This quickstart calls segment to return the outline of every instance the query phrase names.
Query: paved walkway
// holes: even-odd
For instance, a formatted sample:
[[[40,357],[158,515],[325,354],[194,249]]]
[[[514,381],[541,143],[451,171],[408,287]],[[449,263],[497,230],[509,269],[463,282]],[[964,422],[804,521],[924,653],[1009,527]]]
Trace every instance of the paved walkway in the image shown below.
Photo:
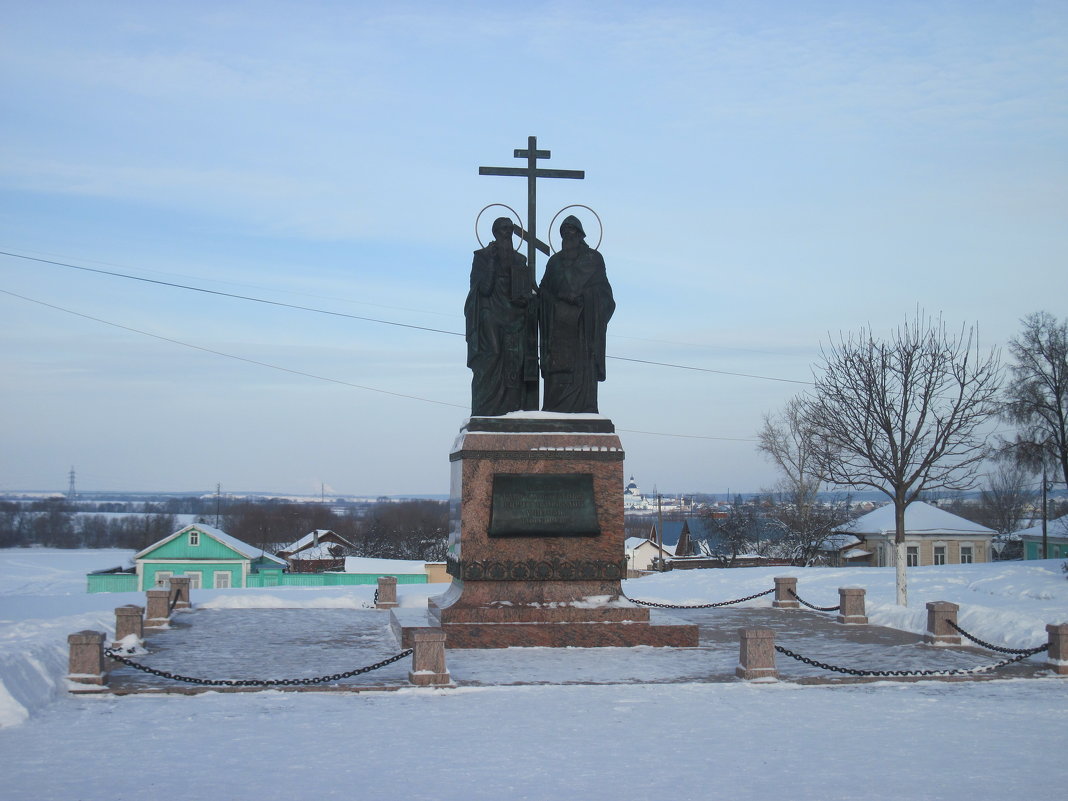
[[[969,669],[1002,661],[1007,656],[972,647],[952,648],[924,646],[919,636],[878,626],[842,626],[832,616],[804,610],[742,607],[695,610],[652,611],[655,619],[689,622],[700,626],[700,646],[692,649],[656,648],[524,648],[447,651],[447,664],[456,685],[667,683],[736,681],[740,628],[769,628],[775,631],[775,643],[812,659],[844,667],[880,670]],[[340,609],[196,609],[175,615],[171,628],[146,637],[149,654],[133,657],[141,664],[174,674],[211,679],[299,679],[342,673],[380,661],[401,652],[385,611]],[[406,686],[411,660],[407,658],[369,673],[306,688],[319,691],[385,690]],[[113,692],[175,692],[217,689],[177,682],[116,664],[109,683]],[[776,663],[782,680],[825,683],[854,680],[840,674],[813,667],[779,654]],[[1031,676],[1045,672],[1041,655],[975,678]]]

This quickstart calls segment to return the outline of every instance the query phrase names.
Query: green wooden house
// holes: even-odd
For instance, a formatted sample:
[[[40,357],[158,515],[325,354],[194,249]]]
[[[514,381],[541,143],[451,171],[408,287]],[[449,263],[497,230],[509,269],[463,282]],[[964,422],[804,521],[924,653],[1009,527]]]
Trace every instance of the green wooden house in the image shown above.
[[[253,586],[278,586],[286,565],[285,561],[239,540],[212,526],[200,523],[187,526],[146,548],[134,556],[137,580],[136,590],[146,590],[161,584],[170,577],[187,576],[191,578],[191,588],[241,588]]]
[[[1041,523],[1017,532],[1014,536],[1022,542],[1023,559],[1028,560],[1047,558],[1056,559],[1068,557],[1068,514],[1059,518],[1047,521],[1046,532],[1047,556],[1043,558],[1042,541],[1042,528]]]

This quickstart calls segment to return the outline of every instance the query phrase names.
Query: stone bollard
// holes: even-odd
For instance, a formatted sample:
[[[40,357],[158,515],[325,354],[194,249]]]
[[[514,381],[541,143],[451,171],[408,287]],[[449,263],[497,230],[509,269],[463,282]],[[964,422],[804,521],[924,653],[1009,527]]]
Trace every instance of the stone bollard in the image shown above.
[[[451,677],[445,664],[445,632],[441,629],[428,629],[417,629],[412,632],[413,652],[411,669],[409,673],[409,680],[412,684],[420,686],[438,686],[451,684]]]
[[[84,691],[107,684],[107,677],[105,669],[103,644],[105,636],[103,632],[85,630],[68,636],[69,652],[69,670],[68,679],[75,684],[89,685],[85,688],[70,688],[74,691]]]
[[[168,627],[170,614],[169,601],[170,593],[169,589],[154,589],[146,591],[147,600],[144,627],[150,629],[155,629]]]
[[[797,577],[774,577],[775,587],[775,597],[773,603],[773,607],[777,608],[794,609],[801,607],[795,596],[796,595]]]
[[[380,576],[378,579],[378,591],[377,595],[376,608],[381,609],[390,609],[395,608],[399,605],[397,599],[397,578],[394,576]]]
[[[837,623],[863,625],[868,623],[865,607],[865,598],[866,592],[865,588],[843,587],[838,590],[840,598],[840,609],[837,618]]]
[[[191,609],[190,594],[191,578],[187,576],[179,576],[169,578],[171,597],[172,601],[177,594],[177,599],[174,605],[173,609]]]
[[[133,634],[140,640],[144,635],[143,607],[135,605],[127,605],[115,608],[116,621],[115,626],[115,644],[119,643],[126,637]]]
[[[774,635],[772,629],[739,629],[740,643],[739,664],[736,669],[736,675],[740,678],[747,680],[762,679],[777,679],[778,675],[775,665]]]
[[[928,611],[927,629],[924,635],[925,644],[944,645],[961,645],[961,637],[957,631],[948,624],[951,622],[956,625],[959,606],[953,603],[940,601],[926,603],[926,607]]]
[[[1047,653],[1047,664],[1057,675],[1068,675],[1068,622],[1059,624],[1047,624],[1046,628],[1049,646]]]

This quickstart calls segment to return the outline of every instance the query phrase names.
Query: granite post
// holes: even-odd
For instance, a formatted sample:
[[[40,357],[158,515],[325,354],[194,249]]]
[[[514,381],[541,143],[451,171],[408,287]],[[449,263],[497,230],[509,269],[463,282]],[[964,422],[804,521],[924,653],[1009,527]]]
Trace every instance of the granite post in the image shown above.
[[[156,629],[168,627],[170,614],[169,602],[170,601],[170,589],[152,589],[146,591],[146,612],[144,624],[145,629]]]
[[[143,607],[135,605],[126,605],[115,608],[116,621],[115,626],[115,645],[130,635],[135,635],[140,641],[144,635]]]
[[[924,642],[928,644],[941,645],[961,645],[961,636],[949,623],[956,624],[959,605],[943,601],[936,601],[925,604],[928,612],[927,629],[924,635]]]
[[[866,592],[865,588],[849,587],[843,587],[838,590],[840,598],[840,610],[836,619],[838,623],[860,625],[868,623],[865,606],[865,598]]]
[[[1047,624],[1046,629],[1048,636],[1047,666],[1051,668],[1057,675],[1068,675],[1068,622],[1059,624]]]
[[[775,589],[773,607],[787,609],[796,609],[801,606],[796,598],[797,577],[774,577]]]
[[[75,684],[99,687],[108,683],[105,669],[103,644],[105,637],[104,633],[90,630],[84,630],[68,636],[69,652],[69,670],[68,679]],[[77,692],[79,688],[71,688]]]
[[[191,606],[190,596],[191,578],[187,576],[178,576],[169,578],[171,596],[170,599],[173,603],[173,609],[189,609]]]
[[[446,636],[442,629],[420,629],[412,633],[412,666],[409,672],[409,681],[416,686],[438,686],[451,684],[451,677],[446,666],[444,645]]]
[[[736,675],[740,678],[747,680],[762,679],[777,679],[778,675],[775,665],[774,632],[770,629],[739,629],[740,641],[739,663],[736,669]]]
[[[394,576],[379,576],[377,583],[377,590],[376,609],[390,609],[395,608],[400,605],[397,600],[397,578]]]

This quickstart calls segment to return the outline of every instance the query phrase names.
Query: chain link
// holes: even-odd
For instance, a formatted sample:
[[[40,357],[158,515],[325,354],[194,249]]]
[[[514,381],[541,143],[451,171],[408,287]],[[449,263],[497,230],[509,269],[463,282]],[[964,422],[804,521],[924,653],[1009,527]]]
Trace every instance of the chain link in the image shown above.
[[[833,612],[841,610],[841,605],[830,607],[818,607],[802,599],[790,588],[789,592],[798,602],[807,607],[814,610],[824,612]]]
[[[635,599],[631,598],[623,593],[623,597],[630,601],[644,606],[668,609],[697,609],[721,607],[728,606],[768,595],[774,592],[774,588],[742,598],[726,601],[713,603],[694,605],[676,605]]]
[[[333,681],[337,681],[373,671],[398,661],[412,654],[414,649],[408,649],[396,655],[374,664],[346,672],[313,678],[269,680],[254,679],[232,680],[217,680],[183,676],[149,667],[122,656],[112,649],[105,649],[105,655],[121,663],[140,671],[168,679],[201,685],[214,686],[245,687],[296,686],[306,686]]]
[[[1015,649],[993,645],[978,638],[959,627],[953,620],[946,619],[946,623],[968,639],[978,644],[983,647],[996,652],[1007,654],[1029,654],[1038,653],[1033,649]],[[1048,649],[1048,643],[1044,646],[1042,646],[1040,650]]]
[[[775,650],[800,662],[823,669],[856,676],[877,677],[912,677],[937,676],[970,675],[995,670],[1020,661],[1049,648],[1047,643],[1019,655],[998,663],[969,669],[888,670],[871,670],[840,667],[802,656],[780,645],[775,645]]]

